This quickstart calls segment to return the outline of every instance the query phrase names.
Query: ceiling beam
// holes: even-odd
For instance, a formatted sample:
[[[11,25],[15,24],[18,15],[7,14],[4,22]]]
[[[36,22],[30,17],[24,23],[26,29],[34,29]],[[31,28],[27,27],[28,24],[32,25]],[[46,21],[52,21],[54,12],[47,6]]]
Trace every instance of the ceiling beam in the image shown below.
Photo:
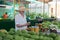
[[[54,0],[35,0],[37,1],[47,3],[52,1]]]

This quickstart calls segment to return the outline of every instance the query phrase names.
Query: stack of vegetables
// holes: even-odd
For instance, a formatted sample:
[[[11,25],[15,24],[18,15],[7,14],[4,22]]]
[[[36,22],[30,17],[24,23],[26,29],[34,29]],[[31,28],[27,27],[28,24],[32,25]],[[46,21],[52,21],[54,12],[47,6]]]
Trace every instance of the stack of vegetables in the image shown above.
[[[36,19],[36,14],[35,13],[31,13],[29,14],[30,20],[32,20]]]
[[[55,26],[56,24],[59,29],[60,27],[60,21],[54,21],[52,22]]]
[[[46,21],[42,23],[42,27],[45,28],[49,28],[51,26],[49,25],[53,26],[54,25],[58,27],[56,28],[59,28],[60,30],[60,22],[59,21],[55,21],[49,22],[51,21]],[[54,24],[52,25],[50,24]]]
[[[53,24],[52,23],[48,21],[46,21],[42,23],[42,27],[45,28],[49,28],[49,25]]]
[[[48,13],[40,13],[36,15],[39,17],[42,18],[51,18],[46,14]]]
[[[13,29],[9,29],[11,30],[7,32],[6,30],[1,30],[0,33],[0,40],[60,40],[60,36],[59,35],[54,33],[47,34],[41,33],[43,32],[37,33],[30,31],[23,30],[21,31],[19,30],[15,31],[15,29],[11,28]]]

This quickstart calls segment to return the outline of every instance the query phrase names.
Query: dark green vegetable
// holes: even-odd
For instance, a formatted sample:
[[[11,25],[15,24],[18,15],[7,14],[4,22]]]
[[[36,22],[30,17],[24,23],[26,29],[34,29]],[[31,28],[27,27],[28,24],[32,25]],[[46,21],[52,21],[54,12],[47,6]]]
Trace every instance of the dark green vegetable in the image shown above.
[[[34,39],[39,39],[39,36],[35,35],[31,35],[31,38]]]
[[[50,33],[49,36],[50,37],[51,37],[55,40],[55,39],[57,36],[58,35],[54,33]]]
[[[22,34],[21,30],[17,30],[15,33],[15,35],[22,36]]]
[[[36,32],[30,31],[27,33],[33,35],[38,35]]]
[[[15,33],[15,29],[13,28],[11,28],[9,32],[9,34],[14,35]]]
[[[0,40],[4,39],[1,37],[0,37]]]
[[[59,35],[54,39],[56,40],[60,40],[60,35]]]
[[[21,32],[20,30],[14,31],[16,30],[12,28],[9,32],[5,33],[6,32],[0,32],[0,40],[60,40],[60,35],[54,34],[56,33],[51,33],[48,35],[42,32],[41,32],[38,34],[35,32],[23,30]]]
[[[15,39],[16,40],[23,40],[23,37],[21,36],[17,36],[16,34]]]
[[[22,33],[27,33],[27,30],[21,30]]]

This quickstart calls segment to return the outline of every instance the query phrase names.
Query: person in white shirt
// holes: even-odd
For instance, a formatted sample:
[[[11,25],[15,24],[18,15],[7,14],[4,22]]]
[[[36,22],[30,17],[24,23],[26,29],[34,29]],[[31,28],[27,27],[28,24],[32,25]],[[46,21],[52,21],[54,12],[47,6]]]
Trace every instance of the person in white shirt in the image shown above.
[[[25,7],[23,6],[19,6],[19,11],[17,12],[20,12],[16,15],[15,16],[15,29],[18,30],[26,30],[28,25],[30,24],[28,23],[27,22],[25,14],[24,16]]]

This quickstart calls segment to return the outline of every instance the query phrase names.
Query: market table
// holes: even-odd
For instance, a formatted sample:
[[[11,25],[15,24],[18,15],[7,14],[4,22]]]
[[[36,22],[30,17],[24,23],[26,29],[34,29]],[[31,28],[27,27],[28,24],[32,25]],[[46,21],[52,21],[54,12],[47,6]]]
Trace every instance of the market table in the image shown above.
[[[42,19],[38,19],[40,20],[36,19],[33,20],[27,19],[28,22],[31,22],[31,26],[35,26],[35,23],[41,23],[45,21],[51,21],[49,22],[56,20],[55,18],[46,18]]]
[[[56,18],[44,18],[43,21],[52,21],[56,20]]]
[[[0,21],[0,29],[6,29],[8,32],[10,29],[11,28],[15,28],[15,24],[14,20],[8,19],[3,19],[1,20]]]
[[[1,19],[0,22],[0,29],[6,29],[8,32],[10,29],[11,28],[15,28],[15,20],[13,19],[14,20],[8,19]],[[44,22],[44,20],[48,21],[52,21],[56,19],[42,19],[42,21],[34,20],[28,20],[26,21],[31,22],[31,25],[29,26],[35,26],[35,23],[40,23]]]

